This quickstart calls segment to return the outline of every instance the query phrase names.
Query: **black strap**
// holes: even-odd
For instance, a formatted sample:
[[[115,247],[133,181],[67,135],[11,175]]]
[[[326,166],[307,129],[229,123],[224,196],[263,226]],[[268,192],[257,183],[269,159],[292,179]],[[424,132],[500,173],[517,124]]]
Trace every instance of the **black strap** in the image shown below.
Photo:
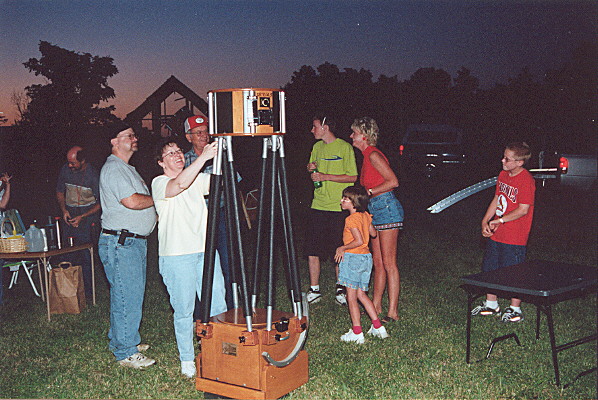
[[[118,231],[106,229],[102,228],[102,233],[118,236],[130,237],[142,239],[146,239],[149,237],[129,232],[122,231]]]

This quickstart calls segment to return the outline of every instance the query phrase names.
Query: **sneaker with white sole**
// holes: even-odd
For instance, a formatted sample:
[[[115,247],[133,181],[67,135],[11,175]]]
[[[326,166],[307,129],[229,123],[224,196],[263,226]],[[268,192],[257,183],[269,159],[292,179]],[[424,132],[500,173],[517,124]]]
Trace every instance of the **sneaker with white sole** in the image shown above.
[[[340,305],[345,306],[347,305],[346,295],[342,289],[337,289],[335,299],[336,303]]]
[[[311,304],[319,302],[322,296],[320,291],[318,290],[314,290],[310,288],[308,292],[307,293],[307,299],[308,303],[312,303]]]
[[[495,315],[499,315],[500,313],[500,306],[495,309],[488,307],[485,302],[471,310],[471,314],[472,316],[479,315],[488,316]]]
[[[372,325],[367,334],[376,337],[383,339],[390,337],[385,328],[384,325],[377,329]]]
[[[363,332],[358,334],[355,334],[352,329],[340,337],[341,341],[348,342],[354,342],[358,344],[363,344],[365,341]]]
[[[194,361],[181,361],[181,372],[184,376],[188,378],[192,378],[195,377],[196,373],[196,366]]]
[[[152,365],[156,362],[154,359],[147,357],[141,353],[138,352],[122,360],[119,360],[118,363],[120,366],[133,368],[136,369],[143,369]]]
[[[523,321],[523,314],[519,312],[515,311],[510,307],[508,307],[503,314],[501,318],[502,322],[507,322],[505,323],[514,322],[519,322]]]

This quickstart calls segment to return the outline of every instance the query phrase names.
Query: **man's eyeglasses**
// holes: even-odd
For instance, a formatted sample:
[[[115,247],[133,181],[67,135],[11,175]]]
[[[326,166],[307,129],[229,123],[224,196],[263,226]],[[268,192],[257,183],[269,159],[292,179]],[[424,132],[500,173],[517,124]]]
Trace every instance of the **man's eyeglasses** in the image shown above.
[[[163,154],[163,158],[166,157],[172,158],[173,157],[177,155],[183,154],[183,152],[180,148],[179,150],[173,151]]]

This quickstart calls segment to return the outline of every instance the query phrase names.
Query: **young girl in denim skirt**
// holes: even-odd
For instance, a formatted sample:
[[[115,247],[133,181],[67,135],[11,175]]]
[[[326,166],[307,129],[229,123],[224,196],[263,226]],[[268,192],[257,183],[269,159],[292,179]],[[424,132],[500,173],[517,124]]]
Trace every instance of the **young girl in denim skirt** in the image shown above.
[[[341,201],[341,209],[349,211],[350,215],[346,218],[343,233],[343,241],[344,245],[337,248],[335,254],[335,261],[339,263],[339,274],[337,284],[346,287],[348,307],[352,323],[352,329],[340,337],[341,341],[364,344],[364,336],[361,325],[361,316],[358,301],[362,303],[368,315],[372,321],[372,325],[368,332],[369,335],[383,339],[389,336],[377,315],[374,305],[366,293],[368,286],[372,269],[372,257],[368,247],[370,236],[375,237],[377,233],[372,225],[372,219],[370,214],[366,212],[369,200],[367,193],[364,188],[353,186],[343,189],[343,197]]]

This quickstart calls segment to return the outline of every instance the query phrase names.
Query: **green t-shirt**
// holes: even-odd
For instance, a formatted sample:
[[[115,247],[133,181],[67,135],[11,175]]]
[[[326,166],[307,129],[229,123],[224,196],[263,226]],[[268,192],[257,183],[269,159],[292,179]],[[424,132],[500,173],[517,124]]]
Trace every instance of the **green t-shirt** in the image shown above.
[[[327,174],[357,176],[357,169],[355,159],[355,154],[352,146],[342,139],[338,138],[328,144],[321,140],[315,143],[312,149],[309,162],[316,162],[318,171]],[[314,197],[312,203],[311,208],[319,210],[330,211],[341,211],[340,202],[343,190],[347,187],[353,185],[353,183],[343,183],[328,181],[322,181],[322,187],[314,189]]]

